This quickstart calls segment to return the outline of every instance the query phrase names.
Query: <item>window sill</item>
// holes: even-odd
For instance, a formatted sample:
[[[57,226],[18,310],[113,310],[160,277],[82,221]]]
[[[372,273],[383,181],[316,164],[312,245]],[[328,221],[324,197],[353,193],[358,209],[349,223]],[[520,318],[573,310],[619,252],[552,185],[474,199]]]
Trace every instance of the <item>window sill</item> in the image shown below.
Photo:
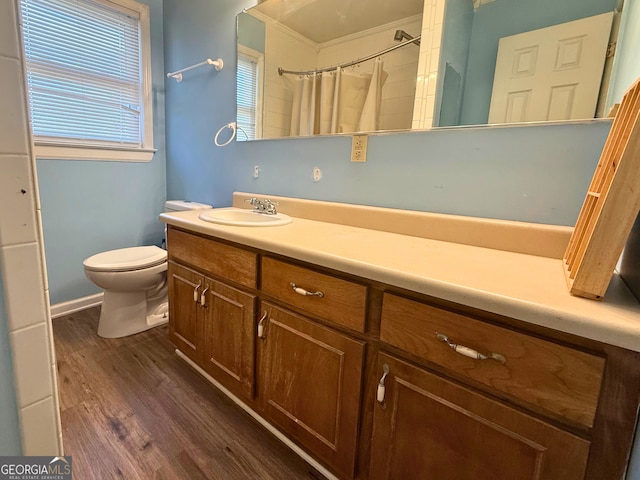
[[[34,151],[36,159],[53,159],[76,160],[99,161],[131,162],[136,163],[151,162],[156,149],[127,148],[88,146],[54,145],[35,142]]]

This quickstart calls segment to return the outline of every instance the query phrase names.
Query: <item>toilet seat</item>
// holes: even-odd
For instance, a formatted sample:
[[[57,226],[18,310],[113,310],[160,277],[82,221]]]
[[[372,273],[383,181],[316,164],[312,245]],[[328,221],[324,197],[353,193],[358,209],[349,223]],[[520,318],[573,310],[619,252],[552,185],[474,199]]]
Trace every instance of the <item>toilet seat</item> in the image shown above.
[[[83,263],[86,270],[101,272],[120,272],[140,270],[162,264],[167,261],[167,252],[156,246],[141,246],[120,249],[103,252],[92,256],[86,259]]]

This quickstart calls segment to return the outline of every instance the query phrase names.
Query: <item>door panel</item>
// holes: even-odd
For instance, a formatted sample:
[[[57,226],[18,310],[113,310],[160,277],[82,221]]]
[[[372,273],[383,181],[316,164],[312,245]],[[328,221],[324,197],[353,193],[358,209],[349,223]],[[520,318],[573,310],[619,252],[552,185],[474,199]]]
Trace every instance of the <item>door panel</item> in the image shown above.
[[[358,418],[364,350],[364,343],[268,304],[264,302],[263,307],[268,313],[268,317],[264,340],[264,374],[261,381],[261,390],[265,404],[266,416],[343,475],[349,478],[353,476],[357,443]]]
[[[168,265],[169,313],[169,336],[174,345],[195,362],[200,363],[201,352],[197,344],[202,336],[202,326],[198,319],[198,305],[194,298],[194,292],[203,284],[203,278],[199,273],[176,264],[170,261]]]
[[[593,118],[596,110],[612,22],[613,13],[607,13],[502,38],[499,43],[488,123],[502,123]]]
[[[255,377],[254,373],[255,345],[255,335],[254,324],[256,295],[251,295],[206,277],[203,289],[206,289],[203,311],[204,334],[203,339],[203,357],[205,370],[233,392],[249,399],[253,398]]]
[[[578,480],[584,477],[589,448],[589,442],[483,396],[388,355],[379,354],[378,368],[382,374],[384,364],[389,365],[390,373],[385,380],[386,389],[384,403],[376,402],[370,473],[370,479],[423,479],[494,478],[528,480]]]

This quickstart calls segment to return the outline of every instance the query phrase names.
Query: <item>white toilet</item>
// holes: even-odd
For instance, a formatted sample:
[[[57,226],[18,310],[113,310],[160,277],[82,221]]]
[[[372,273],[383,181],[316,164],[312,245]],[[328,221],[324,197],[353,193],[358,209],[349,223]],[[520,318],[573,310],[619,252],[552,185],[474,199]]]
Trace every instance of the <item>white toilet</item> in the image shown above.
[[[168,322],[168,305],[166,276],[167,266],[167,251],[156,246],[139,246],[108,251],[91,256],[83,262],[85,273],[92,282],[104,290],[104,294],[97,335],[107,338],[119,338],[140,332]],[[211,208],[210,205],[184,201],[166,201],[164,211],[197,210]]]

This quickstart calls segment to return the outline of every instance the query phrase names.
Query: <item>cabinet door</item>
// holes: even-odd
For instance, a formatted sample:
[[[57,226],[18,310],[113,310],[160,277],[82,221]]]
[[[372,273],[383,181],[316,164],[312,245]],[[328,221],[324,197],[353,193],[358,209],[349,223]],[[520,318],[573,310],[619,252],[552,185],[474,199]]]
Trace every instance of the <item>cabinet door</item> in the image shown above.
[[[202,355],[199,343],[202,336],[202,326],[198,319],[198,303],[195,301],[202,287],[203,277],[199,274],[189,269],[169,261],[168,268],[169,312],[169,336],[174,345],[195,362],[200,363]]]
[[[364,344],[347,336],[263,302],[263,308],[268,314],[261,345],[263,355],[261,359],[263,374],[260,379],[260,391],[264,402],[265,416],[345,478],[353,478],[357,438]]]
[[[536,479],[573,480],[583,479],[589,450],[589,442],[498,402],[387,355],[380,353],[378,366],[381,377],[385,363],[390,369],[385,381],[384,402],[376,402],[371,458],[370,479],[477,479],[484,478],[530,480]]]
[[[254,389],[255,339],[255,331],[254,326],[256,297],[206,277],[203,292],[205,301],[201,302],[204,328],[203,343],[203,366],[208,373],[235,394],[243,395],[247,398],[253,398]]]

